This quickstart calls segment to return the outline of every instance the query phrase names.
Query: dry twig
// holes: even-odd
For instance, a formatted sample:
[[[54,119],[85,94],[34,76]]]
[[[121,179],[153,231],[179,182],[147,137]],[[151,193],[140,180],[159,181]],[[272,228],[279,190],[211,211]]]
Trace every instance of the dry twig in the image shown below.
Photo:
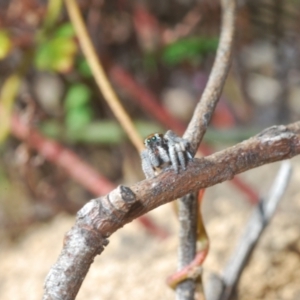
[[[234,38],[236,2],[235,0],[222,0],[222,19],[220,40],[215,60],[208,82],[186,131],[183,137],[190,141],[192,151],[195,155],[209,124],[214,111],[217,104],[226,79],[230,64],[233,41]],[[179,222],[180,226],[179,233],[178,269],[179,271],[191,263],[195,257],[197,240],[197,222],[202,222],[201,218],[198,218],[197,200],[197,193],[195,194],[187,195],[179,200]],[[186,279],[179,283],[176,288],[176,295],[178,300],[190,300],[194,299],[195,289],[195,280],[191,279]]]
[[[197,153],[196,152],[206,131],[219,98],[225,82],[230,64],[231,53],[234,34],[234,25],[236,5],[236,0],[222,0],[222,13],[223,11],[220,39],[215,61],[206,87],[197,106],[189,125],[183,137],[191,141],[191,144],[193,153]]]
[[[78,213],[75,225],[66,235],[62,251],[56,263],[51,269],[46,279],[45,285],[44,300],[57,299],[69,300],[74,299],[82,283],[95,256],[101,253],[108,242],[107,238],[118,229],[139,216],[161,205],[194,191],[211,186],[230,179],[237,174],[256,167],[272,162],[290,158],[300,153],[300,121],[286,126],[274,126],[265,130],[252,138],[230,148],[201,159],[196,159],[190,163],[188,169],[177,174],[171,169],[164,171],[155,178],[139,182],[130,187],[120,186],[107,195],[91,201],[84,206]],[[177,181],[180,185],[173,184]]]
[[[236,248],[224,271],[223,272],[222,277],[225,287],[222,295],[219,299],[225,300],[229,299],[234,288],[251,253],[258,241],[264,229],[265,229],[274,213],[278,204],[286,189],[291,175],[291,163],[288,161],[283,162],[271,188],[269,194],[266,198],[261,200],[254,210],[246,227],[239,243]]]
[[[215,274],[211,274],[204,286],[205,288],[205,295],[207,300],[226,300],[230,299],[242,272],[254,248],[258,242],[264,229],[265,229],[274,213],[288,185],[291,174],[291,163],[288,161],[284,161],[281,166],[270,190],[269,195],[261,200],[259,204],[257,204],[248,222],[245,227],[244,232],[238,244],[220,277]]]

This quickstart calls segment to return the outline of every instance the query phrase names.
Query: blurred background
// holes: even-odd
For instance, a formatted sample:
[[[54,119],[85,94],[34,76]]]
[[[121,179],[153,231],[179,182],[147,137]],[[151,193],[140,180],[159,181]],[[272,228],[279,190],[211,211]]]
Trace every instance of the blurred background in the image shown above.
[[[85,58],[63,2],[59,0],[0,0],[0,271],[0,299],[41,299],[43,279],[59,254],[64,233],[72,226],[76,212],[90,199],[107,193],[120,183],[128,185],[143,179],[139,155],[122,129],[98,88]],[[163,132],[169,129],[182,134],[205,87],[214,59],[220,31],[220,6],[217,0],[170,0],[160,1],[92,0],[77,2],[98,55],[115,90],[142,138],[153,132]],[[201,150],[206,155],[235,144],[274,124],[287,124],[300,119],[300,57],[299,52],[300,0],[238,0],[237,31],[232,64],[224,90]],[[165,206],[127,226],[112,237],[106,253],[96,261],[77,299],[120,299],[125,292],[132,299],[173,299],[173,292],[165,285],[164,279],[176,269],[176,215],[172,216],[172,206]],[[300,191],[296,188],[300,178],[300,160],[295,157],[293,178],[274,223],[266,234],[241,282],[240,299],[300,299],[300,252],[299,233]],[[233,181],[209,189],[205,196],[203,211],[211,241],[211,251],[206,263],[208,268],[218,270],[225,262],[258,195],[267,192],[277,169],[277,164],[242,174]],[[253,275],[259,282],[253,286]],[[104,281],[109,282],[104,286],[98,283]]]

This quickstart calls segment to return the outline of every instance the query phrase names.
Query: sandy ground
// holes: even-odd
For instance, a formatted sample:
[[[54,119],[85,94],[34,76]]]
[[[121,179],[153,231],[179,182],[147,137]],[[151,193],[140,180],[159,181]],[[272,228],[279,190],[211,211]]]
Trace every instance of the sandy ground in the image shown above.
[[[76,299],[105,299],[143,299],[174,299],[174,292],[165,285],[165,278],[176,269],[177,239],[177,224],[171,205],[165,205],[151,213],[158,223],[170,232],[170,237],[164,240],[159,239],[148,234],[137,221],[133,222],[117,232],[110,239],[110,243],[102,255],[97,257],[88,274]],[[300,158],[292,160],[294,168],[291,182],[285,194],[271,223],[264,233],[243,274],[238,288],[239,298],[244,300],[263,299],[280,299],[293,300],[300,299],[300,190]],[[64,235],[70,228],[74,222],[74,217],[59,215],[49,224],[34,225],[16,244],[8,246],[2,246],[0,250],[0,300],[14,299],[31,300],[41,299],[44,279],[51,266],[56,260],[60,252]],[[244,195],[236,190],[231,183],[223,183],[207,190],[203,207],[203,212],[211,243],[210,252],[204,266],[206,270],[219,272],[225,264],[251,212],[251,206],[246,200]],[[267,191],[276,173],[279,164],[272,164],[245,173],[241,175],[248,183],[255,187],[264,195]]]

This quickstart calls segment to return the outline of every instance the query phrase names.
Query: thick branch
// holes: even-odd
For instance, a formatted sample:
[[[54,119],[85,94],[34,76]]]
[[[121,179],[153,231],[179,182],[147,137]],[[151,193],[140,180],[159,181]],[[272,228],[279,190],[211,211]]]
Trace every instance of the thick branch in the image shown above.
[[[230,179],[237,174],[268,163],[290,158],[300,153],[300,121],[288,126],[274,126],[265,130],[258,135],[237,145],[204,158],[196,159],[189,164],[188,169],[177,174],[170,169],[163,172],[153,179],[145,180],[128,187],[120,186],[107,195],[91,201],[80,210],[77,217],[76,223],[66,236],[62,252],[57,262],[52,268],[46,279],[44,299],[60,299],[69,300],[74,299],[94,257],[102,252],[109,236],[118,229],[143,214],[161,205],[199,189],[205,188]],[[70,290],[75,292],[70,294]]]

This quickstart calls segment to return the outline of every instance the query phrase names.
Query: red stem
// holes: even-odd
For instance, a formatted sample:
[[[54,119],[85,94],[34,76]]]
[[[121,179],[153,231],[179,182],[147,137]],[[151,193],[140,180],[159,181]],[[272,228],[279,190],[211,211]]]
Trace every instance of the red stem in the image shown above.
[[[24,123],[17,115],[13,115],[11,121],[11,128],[13,135],[19,139],[24,141],[32,148],[39,152],[47,160],[62,168],[75,180],[85,188],[96,196],[104,195],[107,194],[116,187],[113,183],[108,180],[96,170],[83,161],[73,152],[62,146],[58,143],[45,137],[36,130]],[[150,232],[156,236],[164,238],[169,234],[159,227],[147,216],[143,216],[137,219]]]
[[[15,137],[28,143],[29,146],[36,150],[49,161],[61,167],[73,178],[88,190],[97,196],[109,193],[109,192],[115,188],[115,185],[102,176],[93,168],[84,162],[73,152],[63,147],[58,143],[43,136],[36,130],[30,127],[20,120],[19,116],[13,115],[11,121],[11,130]]]

